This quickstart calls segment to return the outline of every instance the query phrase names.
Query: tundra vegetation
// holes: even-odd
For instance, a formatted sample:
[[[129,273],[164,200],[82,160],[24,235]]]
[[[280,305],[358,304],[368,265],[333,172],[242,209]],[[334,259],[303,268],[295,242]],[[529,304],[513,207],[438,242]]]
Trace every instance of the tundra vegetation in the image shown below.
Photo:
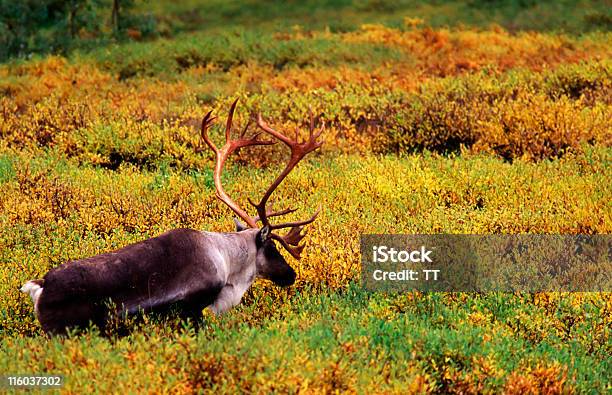
[[[291,8],[276,2],[184,2],[129,3],[121,23],[113,22],[102,1],[73,3],[109,18],[107,26],[88,25],[84,18],[73,28],[61,14],[42,28],[23,26],[32,39],[6,54],[0,74],[0,372],[63,374],[66,392],[282,392],[449,393],[603,393],[610,390],[612,299],[609,293],[378,294],[364,292],[359,283],[359,234],[364,233],[610,233],[612,229],[612,56],[611,13],[602,1],[462,1],[309,1]],[[277,191],[277,207],[293,206],[304,212],[321,204],[321,214],[310,227],[301,261],[291,260],[299,275],[295,286],[283,290],[261,280],[252,287],[239,307],[218,318],[204,314],[200,330],[177,320],[148,317],[142,322],[116,324],[133,326],[130,335],[103,337],[93,329],[63,338],[45,338],[21,285],[63,262],[101,253],[180,227],[218,231],[233,231],[232,212],[215,198],[212,168],[215,159],[197,135],[202,116],[212,109],[223,120],[234,99],[240,98],[236,122],[243,124],[258,111],[279,131],[306,130],[309,108],[327,127],[323,149],[296,168]],[[223,173],[224,188],[244,206],[267,186],[286,160],[281,146],[242,150]],[[215,141],[222,141],[221,124],[209,131]],[[36,46],[55,37],[65,37],[53,46]]]

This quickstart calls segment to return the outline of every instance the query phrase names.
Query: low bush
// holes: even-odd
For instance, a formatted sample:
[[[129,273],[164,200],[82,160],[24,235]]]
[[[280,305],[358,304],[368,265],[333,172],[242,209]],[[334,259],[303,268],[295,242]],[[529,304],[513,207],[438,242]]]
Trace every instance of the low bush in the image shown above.
[[[6,146],[18,149],[50,148],[85,162],[116,169],[123,161],[152,169],[163,163],[182,168],[199,168],[208,154],[203,148],[197,132],[200,117],[211,107],[222,119],[235,96],[242,97],[236,126],[245,125],[254,112],[260,112],[276,127],[282,130],[305,129],[310,110],[320,123],[328,125],[326,150],[345,152],[398,152],[427,150],[444,153],[466,149],[475,152],[488,152],[506,159],[542,160],[580,151],[585,144],[610,146],[612,133],[608,120],[611,116],[610,102],[607,94],[611,88],[610,63],[606,61],[567,66],[539,74],[517,69],[497,76],[480,73],[427,81],[411,90],[399,89],[361,79],[342,81],[332,87],[306,90],[294,89],[278,89],[262,83],[256,92],[237,92],[230,96],[220,96],[212,103],[201,103],[194,86],[183,82],[152,82],[124,83],[110,79],[106,75],[68,66],[64,61],[51,59],[46,64],[22,66],[25,77],[9,82],[5,89],[16,93],[0,98],[0,111],[5,115],[0,122],[0,133]],[[281,146],[252,151],[240,157],[245,161],[255,151],[254,164],[259,165],[282,160]],[[80,80],[81,90],[71,88],[75,79]],[[106,83],[106,89],[94,89],[98,83]],[[58,73],[56,69],[64,66],[68,69]]]
[[[298,287],[339,289],[359,277],[359,233],[609,233],[612,221],[607,205],[611,182],[606,163],[610,162],[611,150],[599,148],[555,162],[507,164],[500,160],[484,156],[453,159],[429,155],[413,155],[405,158],[345,155],[314,158],[298,168],[279,190],[278,207],[297,207],[302,216],[322,205],[322,213],[310,228],[307,247],[300,262],[295,262],[299,276]],[[11,333],[28,332],[35,328],[30,306],[16,290],[27,280],[41,277],[51,268],[64,262],[118,248],[173,228],[186,227],[216,231],[232,231],[232,212],[215,198],[211,180],[212,159],[198,171],[177,171],[165,166],[150,172],[125,162],[116,170],[80,166],[54,155],[32,160],[26,153],[10,157],[12,172],[0,185],[0,289],[6,296],[1,307],[3,314],[0,326]],[[226,190],[247,208],[247,197],[257,198],[282,168],[275,164],[264,171],[237,165],[228,167],[223,180]],[[265,293],[272,295],[285,292],[265,285]]]

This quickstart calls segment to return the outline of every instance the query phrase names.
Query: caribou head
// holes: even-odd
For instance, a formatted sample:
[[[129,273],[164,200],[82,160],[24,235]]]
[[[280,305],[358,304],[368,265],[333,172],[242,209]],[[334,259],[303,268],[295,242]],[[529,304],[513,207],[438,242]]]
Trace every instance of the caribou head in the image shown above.
[[[225,126],[225,144],[220,148],[209,138],[208,131],[214,119],[211,111],[202,119],[201,138],[215,152],[214,182],[217,196],[245,223],[236,220],[236,232],[221,233],[184,229],[176,229],[115,251],[65,263],[51,270],[41,279],[28,281],[21,290],[31,296],[35,306],[35,313],[46,333],[64,333],[67,328],[93,323],[103,328],[111,317],[118,313],[132,314],[140,311],[157,312],[178,311],[182,317],[198,319],[206,306],[218,315],[239,303],[243,295],[257,277],[268,279],[281,286],[293,285],[297,274],[276,247],[278,242],[294,259],[300,259],[304,247],[301,242],[305,236],[304,227],[315,220],[319,211],[306,220],[271,224],[270,219],[295,212],[293,207],[274,212],[270,203],[271,195],[298,163],[309,153],[321,147],[322,142],[318,140],[325,127],[315,130],[312,113],[310,117],[309,138],[299,141],[297,129],[294,140],[272,128],[258,114],[256,123],[260,131],[247,138],[248,122],[237,139],[232,139],[231,132],[237,99],[231,106]],[[257,213],[252,217],[226,194],[221,183],[221,176],[225,162],[232,153],[243,147],[274,144],[279,141],[290,148],[290,157],[284,169],[269,186],[258,203],[247,199]],[[259,139],[262,133],[272,136],[270,140]],[[289,229],[285,234],[278,233],[283,229]]]

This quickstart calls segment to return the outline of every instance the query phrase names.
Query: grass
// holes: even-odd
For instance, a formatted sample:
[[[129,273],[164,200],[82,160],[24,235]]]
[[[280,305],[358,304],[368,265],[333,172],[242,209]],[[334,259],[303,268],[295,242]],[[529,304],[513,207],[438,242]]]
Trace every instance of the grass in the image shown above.
[[[68,339],[10,338],[3,343],[5,357],[0,364],[0,369],[14,371],[52,371],[66,376],[66,392],[143,391],[147,392],[236,391],[324,392],[345,391],[415,392],[420,391],[446,392],[460,389],[470,392],[566,391],[587,392],[606,392],[609,363],[609,329],[598,317],[606,316],[604,300],[587,294],[556,298],[542,296],[497,294],[474,295],[369,294],[353,283],[341,292],[320,292],[307,288],[275,298],[263,296],[255,304],[247,304],[218,319],[208,317],[204,328],[196,333],[188,326],[172,329],[162,323],[148,323],[127,337],[110,340],[99,337],[95,331]],[[590,313],[573,324],[569,316],[580,317],[579,311]]]
[[[178,39],[160,40],[153,44],[137,43],[120,45],[110,49],[96,51],[91,54],[105,69],[118,73],[120,80],[136,76],[159,76],[167,78],[194,67],[212,65],[224,72],[236,67],[254,62],[281,70],[292,66],[302,68],[310,66],[336,66],[340,64],[357,64],[363,67],[371,67],[382,62],[399,58],[401,54],[396,50],[380,45],[373,44],[359,45],[352,43],[344,43],[334,37],[328,38],[321,37],[282,41],[275,39],[268,33],[263,38],[258,32],[248,31],[239,31],[232,33],[225,33],[213,36],[205,33],[192,34]]]
[[[65,375],[65,392],[275,392],[474,393],[602,393],[610,390],[610,293],[368,294],[359,283],[359,236],[363,233],[518,233],[609,234],[612,230],[611,48],[606,8],[599,2],[499,1],[443,2],[309,1],[282,8],[278,2],[157,2],[146,9],[160,21],[164,37],[149,41],[111,44],[70,53],[66,57],[42,56],[0,64],[0,294],[0,373],[44,373]],[[233,230],[231,211],[214,198],[211,156],[198,137],[200,117],[211,109],[223,120],[232,100],[240,98],[236,128],[259,110],[278,130],[304,129],[309,110],[327,126],[324,149],[300,165],[278,190],[278,206],[294,206],[304,215],[321,203],[323,212],[311,227],[302,261],[290,261],[299,274],[297,284],[285,290],[257,281],[238,308],[221,317],[204,316],[204,328],[195,332],[190,324],[148,317],[126,337],[101,337],[94,329],[65,338],[46,339],[37,323],[29,299],[17,290],[21,284],[67,261],[105,252],[181,226],[220,232]],[[240,152],[222,175],[227,191],[241,203],[258,196],[279,171],[286,156],[283,146]],[[218,125],[211,132],[214,139],[222,139]]]
[[[214,32],[236,25],[271,31],[288,30],[297,25],[310,30],[319,30],[328,28],[332,31],[346,31],[353,30],[363,23],[383,23],[389,26],[401,26],[405,17],[422,18],[433,27],[467,25],[487,28],[493,23],[515,30],[557,31],[562,30],[575,33],[598,29],[610,29],[610,11],[603,3],[596,1],[532,1],[528,0],[460,1],[439,1],[403,0],[391,2],[376,0],[314,0],[294,2],[288,8],[285,2],[276,0],[239,2],[235,1],[210,1],[205,3],[193,0],[177,3],[162,1],[142,9],[157,17],[168,32],[179,31],[207,30]]]

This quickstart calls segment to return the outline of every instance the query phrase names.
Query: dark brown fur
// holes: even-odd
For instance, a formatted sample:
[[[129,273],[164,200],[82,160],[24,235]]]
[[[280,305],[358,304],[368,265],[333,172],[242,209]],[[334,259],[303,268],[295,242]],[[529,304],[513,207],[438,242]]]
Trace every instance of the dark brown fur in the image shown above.
[[[119,312],[135,313],[140,309],[147,311],[165,311],[175,306],[186,316],[198,316],[203,308],[212,303],[224,285],[215,267],[202,258],[207,255],[205,236],[200,232],[189,229],[176,229],[155,237],[112,252],[66,263],[48,272],[44,278],[44,288],[38,303],[38,317],[44,331],[53,334],[64,333],[66,327],[85,327],[91,322],[103,329],[111,314]],[[117,311],[109,311],[109,302],[116,307]]]

